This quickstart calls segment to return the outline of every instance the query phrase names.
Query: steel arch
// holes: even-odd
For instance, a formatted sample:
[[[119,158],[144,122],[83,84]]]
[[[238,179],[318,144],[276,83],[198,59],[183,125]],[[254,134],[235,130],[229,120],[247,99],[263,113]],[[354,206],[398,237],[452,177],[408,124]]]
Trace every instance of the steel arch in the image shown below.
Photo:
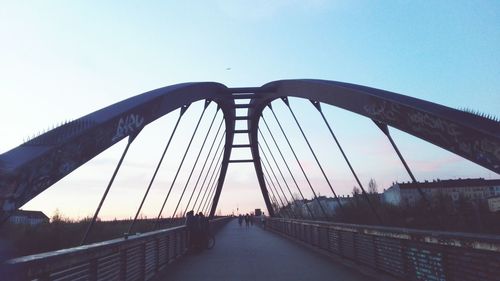
[[[71,172],[125,137],[134,137],[146,125],[171,111],[199,100],[210,99],[217,103],[223,111],[227,129],[222,167],[212,207],[211,214],[215,211],[226,174],[233,143],[236,116],[233,90],[221,84],[212,82],[199,82],[173,85],[148,92],[117,103],[61,126],[27,142],[12,150],[0,155],[0,218],[4,218],[12,211],[16,209]],[[402,95],[365,86],[325,80],[283,80],[271,82],[259,88],[248,88],[251,99],[248,114],[248,124],[250,147],[259,183],[269,214],[273,214],[260,163],[257,129],[263,109],[274,99],[290,96],[317,101],[339,107],[364,116],[381,123],[401,130],[454,153],[495,172],[500,173],[500,122],[433,103]]]
[[[301,80],[281,80],[268,83],[257,90],[255,98],[251,100],[252,105],[249,110],[249,118],[248,123],[250,144],[256,172],[262,192],[267,192],[260,160],[258,145],[258,127],[262,113],[266,106],[276,99],[290,96],[308,99],[339,107],[366,117],[385,125],[399,129],[458,155],[497,173],[500,173],[500,122],[430,102],[391,92],[359,85],[327,80],[299,79]],[[267,207],[271,208],[270,201],[266,201]]]
[[[181,107],[186,106],[194,102],[207,99],[216,102],[223,112],[225,121],[226,131],[224,154],[217,189],[221,189],[226,175],[233,139],[233,133],[235,122],[234,100],[226,98],[228,94],[227,87],[221,84],[212,82],[198,82],[173,85],[147,92],[122,101],[82,117],[45,133],[5,153],[0,155],[0,220],[7,218],[12,211],[18,208],[67,175],[97,155],[126,137],[135,137],[146,125],[167,114]]]

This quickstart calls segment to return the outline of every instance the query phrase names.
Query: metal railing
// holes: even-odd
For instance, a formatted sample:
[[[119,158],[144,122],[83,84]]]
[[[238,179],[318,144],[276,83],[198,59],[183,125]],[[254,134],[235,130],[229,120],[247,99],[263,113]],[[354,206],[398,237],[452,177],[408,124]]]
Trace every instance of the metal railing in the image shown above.
[[[320,222],[272,218],[267,221],[267,227],[279,233],[302,242],[324,253],[347,259],[357,264],[362,265],[403,280],[500,280],[500,236],[463,233],[417,230],[402,228]]]
[[[8,280],[55,280],[59,281],[68,280],[144,280],[150,279],[172,262],[184,255],[188,251],[189,241],[189,233],[185,226],[180,226],[142,234],[132,235],[126,238],[120,238],[92,244],[12,259],[5,262],[1,275],[9,276]],[[230,217],[213,219],[210,223],[211,231],[216,231],[230,220]]]

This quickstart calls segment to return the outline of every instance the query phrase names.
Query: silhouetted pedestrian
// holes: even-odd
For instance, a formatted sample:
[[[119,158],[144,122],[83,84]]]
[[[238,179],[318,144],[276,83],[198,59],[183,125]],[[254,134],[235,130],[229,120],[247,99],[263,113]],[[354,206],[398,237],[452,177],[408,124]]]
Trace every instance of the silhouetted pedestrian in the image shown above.
[[[193,217],[194,223],[193,221],[194,226],[193,237],[193,245],[195,249],[199,249],[200,247],[200,232],[201,234],[200,227],[200,218],[199,214],[197,214]]]
[[[186,215],[186,219],[185,223],[188,231],[189,233],[189,238],[190,236],[189,243],[190,247],[193,247],[195,244],[195,234],[197,226],[196,223],[194,215],[194,211],[190,210]]]
[[[208,240],[208,229],[209,225],[208,218],[204,216],[204,215],[201,211],[199,214],[199,231],[200,229],[199,235],[200,243],[200,247],[202,250],[207,248]]]
[[[238,221],[240,228],[242,226],[243,220],[243,216],[240,214],[238,217]]]
[[[248,228],[250,223],[250,217],[248,213],[247,213],[244,218],[247,229]]]

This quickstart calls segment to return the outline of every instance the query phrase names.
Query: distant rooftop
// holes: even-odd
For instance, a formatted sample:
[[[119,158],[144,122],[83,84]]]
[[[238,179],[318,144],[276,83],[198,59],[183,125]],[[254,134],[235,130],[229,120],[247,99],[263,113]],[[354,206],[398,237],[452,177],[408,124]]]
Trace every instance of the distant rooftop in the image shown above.
[[[409,188],[407,189],[416,188],[447,188],[466,187],[470,187],[475,186],[473,187],[496,186],[500,186],[500,179],[487,180],[483,178],[468,178],[466,179],[462,179],[434,180],[430,182],[429,181],[413,183],[411,182],[401,183],[397,183],[400,188]]]
[[[14,216],[23,216],[34,219],[36,218],[45,219],[49,219],[44,213],[40,211],[22,210],[17,210],[11,215]]]

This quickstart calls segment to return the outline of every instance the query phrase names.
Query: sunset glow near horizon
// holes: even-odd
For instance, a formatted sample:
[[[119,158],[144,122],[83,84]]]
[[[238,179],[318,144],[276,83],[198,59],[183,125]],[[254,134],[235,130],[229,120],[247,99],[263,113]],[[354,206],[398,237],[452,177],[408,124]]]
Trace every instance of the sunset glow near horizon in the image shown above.
[[[62,1],[4,2],[0,11],[0,92],[2,98],[0,154],[21,144],[26,139],[65,120],[73,120],[122,100],[156,88],[191,81],[215,81],[230,87],[257,87],[274,80],[302,78],[333,80],[359,84],[403,94],[454,108],[466,108],[498,116],[500,104],[500,2],[483,0],[480,5],[464,1],[442,1],[438,3],[398,2],[392,4],[363,1],[268,1],[197,1],[188,3],[160,2],[150,5],[129,1],[114,2]],[[325,105],[324,110],[365,186],[371,178],[376,179],[380,192],[396,181],[409,181],[408,176],[386,138],[368,118]],[[100,214],[103,219],[128,218],[133,216],[179,113],[175,111],[146,127],[132,145]],[[125,139],[93,159],[25,205],[23,209],[44,211],[50,217],[57,209],[65,216],[79,219],[93,214],[125,145]],[[453,154],[393,128],[393,136],[418,180],[458,178],[499,178],[497,174]],[[290,98],[290,102],[317,151],[338,194],[348,195],[356,184],[318,113],[307,100]],[[230,164],[218,208],[224,214],[250,212],[259,207],[267,212],[252,164]],[[145,205],[143,216],[156,217],[202,108],[203,102],[197,102],[188,109],[161,170]],[[282,102],[274,101],[273,106],[298,151],[315,187],[323,195],[332,196],[301,135]],[[163,216],[170,217],[200,145],[216,107],[213,103],[208,109],[174,191]],[[288,160],[301,185],[307,185],[289,152]],[[249,151],[235,149],[231,159],[248,158]],[[279,132],[275,123],[270,122],[275,132]],[[263,114],[272,120],[267,109]],[[280,142],[285,140],[277,133]]]

